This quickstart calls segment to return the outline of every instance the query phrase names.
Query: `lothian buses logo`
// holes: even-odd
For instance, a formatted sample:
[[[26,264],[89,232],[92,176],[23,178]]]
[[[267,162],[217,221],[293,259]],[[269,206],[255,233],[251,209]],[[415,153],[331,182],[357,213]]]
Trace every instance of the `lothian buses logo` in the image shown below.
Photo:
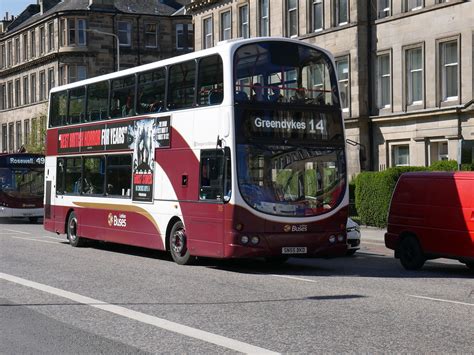
[[[121,227],[125,227],[127,226],[126,215],[122,213],[118,215],[118,216],[111,213],[109,213],[108,216],[108,223],[110,227],[114,226]]]

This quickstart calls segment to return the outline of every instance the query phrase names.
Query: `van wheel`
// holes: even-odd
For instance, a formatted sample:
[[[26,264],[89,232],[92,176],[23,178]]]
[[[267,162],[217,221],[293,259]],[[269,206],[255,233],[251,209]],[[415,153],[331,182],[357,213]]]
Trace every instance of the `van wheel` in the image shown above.
[[[67,239],[68,239],[71,246],[76,247],[80,247],[85,245],[85,240],[77,235],[77,231],[78,221],[75,212],[71,212],[68,219],[67,228]]]
[[[399,251],[400,261],[403,267],[408,270],[418,270],[425,264],[426,258],[420,245],[418,241],[415,237],[409,236],[404,238],[403,238],[399,246]]]
[[[187,240],[183,223],[181,221],[177,221],[173,226],[171,230],[170,237],[170,252],[173,259],[177,264],[182,265],[190,265],[194,263],[196,259],[196,257],[190,255],[189,250],[187,246]]]

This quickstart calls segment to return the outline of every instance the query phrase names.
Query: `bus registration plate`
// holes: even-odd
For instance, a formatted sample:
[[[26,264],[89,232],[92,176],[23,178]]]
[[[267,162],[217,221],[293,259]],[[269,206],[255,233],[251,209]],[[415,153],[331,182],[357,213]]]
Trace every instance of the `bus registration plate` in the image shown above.
[[[307,252],[307,247],[282,247],[282,254],[306,254]]]

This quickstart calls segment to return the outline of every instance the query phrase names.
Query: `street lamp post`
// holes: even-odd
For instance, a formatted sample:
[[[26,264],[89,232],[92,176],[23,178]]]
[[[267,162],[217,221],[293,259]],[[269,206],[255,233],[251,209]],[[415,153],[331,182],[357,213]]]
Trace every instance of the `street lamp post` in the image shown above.
[[[86,31],[99,34],[113,36],[116,40],[117,44],[116,42],[117,54],[116,53],[117,60],[117,71],[120,71],[120,43],[119,38],[116,34],[102,31],[94,29],[90,29],[86,30]]]

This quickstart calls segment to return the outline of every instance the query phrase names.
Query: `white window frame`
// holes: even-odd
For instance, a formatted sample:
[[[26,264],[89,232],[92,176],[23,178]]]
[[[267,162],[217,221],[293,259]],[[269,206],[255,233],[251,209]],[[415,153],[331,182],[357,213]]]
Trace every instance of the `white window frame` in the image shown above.
[[[30,58],[35,58],[36,56],[36,33],[34,29],[30,31]]]
[[[343,56],[336,59],[335,62],[336,66],[336,70],[338,74],[338,82],[340,93],[344,92],[340,89],[346,84],[347,84],[347,88],[346,99],[347,107],[342,107],[342,99],[341,102],[341,108],[343,112],[349,112],[350,104],[351,106],[350,95],[351,90],[350,85],[350,58],[348,54],[347,56]],[[339,65],[346,60],[347,64],[347,78],[342,79],[340,75],[339,74]]]
[[[28,61],[28,32],[26,32],[22,35],[23,49],[23,60],[24,62]]]
[[[334,20],[335,26],[340,26],[348,24],[349,20],[349,1],[347,0],[334,0]],[[343,6],[342,2],[346,3],[345,4],[346,10],[346,17],[345,21],[340,21],[341,7]]]
[[[30,100],[29,91],[29,79],[28,75],[24,76],[23,77],[23,103],[24,105],[28,105]]]
[[[405,4],[405,12],[415,11],[423,8],[424,4],[424,1],[422,0],[404,0]]]
[[[430,139],[428,143],[428,151],[429,165],[433,164],[436,161],[449,160],[449,145],[448,140],[443,138],[438,138],[440,139]],[[433,145],[436,144],[437,146],[437,160],[432,160],[432,155]],[[440,149],[441,145],[446,147],[446,154],[441,154],[441,153]]]
[[[459,96],[459,83],[460,77],[459,68],[459,43],[457,39],[453,40],[444,41],[439,43],[440,68],[441,100],[444,101],[453,101],[458,100]],[[453,68],[451,67],[456,67],[456,88],[457,96],[448,96],[447,92],[448,72],[448,68]],[[456,61],[448,63],[446,57],[446,45],[456,43]]]
[[[220,15],[220,39],[221,41],[231,39],[232,37],[232,17],[231,10],[226,10],[228,11],[221,12]]]
[[[392,81],[391,74],[391,57],[390,53],[382,53],[377,56],[377,106],[379,109],[390,108],[391,106],[391,97],[392,93],[391,84],[392,86],[391,79]],[[388,79],[389,82],[388,87],[388,104],[383,102],[384,94],[384,81]],[[388,73],[382,72],[383,65],[382,64],[382,60],[386,60],[384,59],[388,59]]]
[[[311,0],[311,28],[312,32],[318,32],[323,30],[324,28],[324,0]],[[316,27],[316,8],[320,7],[320,14],[321,25],[320,27]]]
[[[145,31],[145,48],[158,48],[158,33],[159,27],[158,23],[148,22],[144,25]],[[177,47],[178,45],[178,28],[181,24],[177,24],[176,27],[176,37]],[[150,38],[153,37],[154,39],[154,44],[149,45],[148,41],[148,38]],[[147,26],[150,26],[155,26],[155,30],[153,31],[149,31]]]
[[[258,31],[259,29],[259,35],[262,36],[270,36],[270,23],[269,25],[270,20],[269,15],[270,17],[270,1],[268,0],[259,0],[259,21],[258,19],[259,26]]]
[[[212,17],[208,17],[203,19],[203,49],[213,47],[214,43],[213,42],[213,21]],[[211,28],[208,28],[208,24],[209,26]]]
[[[286,0],[287,16],[286,20],[287,28],[287,36],[291,38],[296,38],[298,35],[299,30],[298,11],[298,0]],[[293,24],[292,19],[294,15],[295,24]],[[295,33],[291,32],[293,27],[296,31]],[[291,6],[291,2],[293,2],[295,6],[289,7]]]
[[[117,24],[117,34],[119,37],[119,41],[120,47],[131,47],[131,33],[132,27],[131,22],[127,21],[118,21]],[[127,42],[121,42],[121,36],[125,35],[126,41]],[[121,28],[122,24],[123,26],[125,24],[126,29]]]
[[[48,51],[53,51],[55,48],[55,39],[54,26],[54,22],[50,22],[47,24],[48,30]]]
[[[249,27],[249,6],[250,5],[246,4],[242,6],[241,5],[238,9],[239,13],[239,37],[245,38],[249,38],[250,34]],[[245,9],[245,14],[244,12]]]
[[[407,90],[406,97],[406,101],[408,106],[417,105],[423,104],[424,92],[424,65],[423,63],[424,59],[423,50],[422,46],[410,48],[405,50],[406,72],[406,80],[407,84],[406,86]],[[414,100],[414,77],[417,73],[421,73],[420,86],[420,93],[421,99]],[[414,68],[413,65],[412,57],[411,54],[415,51],[419,51],[421,56],[421,68]]]
[[[398,142],[390,145],[391,157],[391,162],[390,166],[392,167],[403,166],[410,166],[410,146],[409,142]],[[402,163],[400,164],[398,163],[400,156],[399,152],[400,148],[408,148],[407,161],[406,163]]]
[[[20,36],[19,36],[14,39],[15,48],[14,63],[14,64],[18,64],[21,63],[21,49],[20,40],[21,42]]]
[[[46,51],[46,30],[45,26],[41,26],[39,29],[39,36],[40,42],[39,51],[40,55],[45,53]]]
[[[377,0],[377,17],[378,19],[385,18],[391,15],[391,0]]]

